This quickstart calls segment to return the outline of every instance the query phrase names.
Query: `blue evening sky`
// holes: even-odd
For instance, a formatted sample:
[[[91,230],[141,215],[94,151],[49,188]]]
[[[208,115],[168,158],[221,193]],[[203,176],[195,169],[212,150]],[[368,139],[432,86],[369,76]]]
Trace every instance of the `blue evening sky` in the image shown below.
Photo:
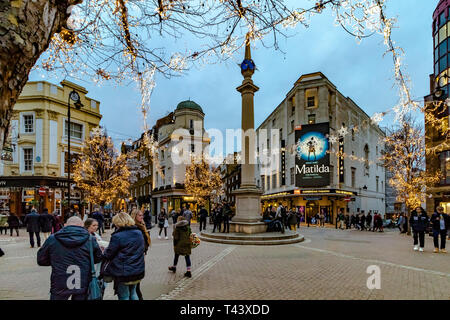
[[[392,55],[383,56],[385,49],[382,35],[376,34],[358,44],[355,39],[341,28],[334,25],[334,18],[330,10],[325,10],[323,14],[312,17],[309,29],[298,24],[295,37],[280,40],[280,46],[284,53],[260,46],[252,47],[252,56],[258,69],[253,76],[254,83],[260,87],[260,91],[255,94],[255,127],[258,127],[282,100],[298,78],[303,74],[321,71],[337,88],[340,92],[354,100],[369,116],[392,108],[398,101],[397,89],[394,85]],[[238,64],[243,60],[243,50],[228,61],[192,69],[180,77],[167,79],[162,76],[156,75],[156,87],[153,93],[149,125],[153,126],[156,120],[176,108],[179,102],[190,99],[198,103],[205,112],[205,127],[223,130],[230,128],[239,128],[241,121],[241,102],[240,95],[235,88],[241,84],[242,78]],[[412,96],[418,100],[423,101],[423,97],[429,93],[429,76],[433,71],[432,15],[438,0],[389,0],[387,4],[389,17],[394,16],[398,18],[392,37],[405,51],[404,60],[405,69],[411,80]],[[72,80],[87,88],[88,96],[101,101],[100,109],[103,116],[101,122],[117,144],[130,138],[136,140],[142,131],[143,124],[139,109],[140,95],[133,83],[127,86],[119,86],[113,83],[99,86],[92,82]],[[43,79],[41,74],[34,72],[30,76],[30,81]],[[62,80],[45,76],[44,80],[57,84]],[[387,119],[379,125],[384,126],[392,124],[392,120]],[[180,41],[180,47],[185,45]]]

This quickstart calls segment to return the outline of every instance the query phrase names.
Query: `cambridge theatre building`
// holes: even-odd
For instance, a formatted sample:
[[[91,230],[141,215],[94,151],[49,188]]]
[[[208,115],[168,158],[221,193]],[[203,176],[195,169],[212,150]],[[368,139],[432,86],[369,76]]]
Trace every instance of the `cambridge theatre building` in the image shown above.
[[[292,208],[296,207],[310,217],[320,212],[325,214],[328,222],[333,224],[341,207],[348,213],[355,213],[372,211],[385,215],[385,169],[379,159],[384,146],[381,140],[385,135],[383,131],[371,121],[368,115],[349,98],[342,95],[336,88],[321,72],[301,76],[287,94],[284,100],[258,128],[258,152],[267,151],[272,155],[279,145],[280,152],[274,156],[279,158],[276,165],[258,164],[257,184],[264,190],[262,197],[262,210],[271,205],[276,207],[279,203]],[[261,134],[263,129],[267,130],[267,136]]]

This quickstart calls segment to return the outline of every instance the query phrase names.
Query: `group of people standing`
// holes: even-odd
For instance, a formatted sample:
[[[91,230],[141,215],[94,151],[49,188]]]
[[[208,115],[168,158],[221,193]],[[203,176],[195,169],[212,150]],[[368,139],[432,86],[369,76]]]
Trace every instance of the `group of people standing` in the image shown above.
[[[267,207],[265,211],[264,209],[262,220],[268,224],[268,231],[273,230],[278,224],[279,228],[288,229],[295,231],[300,228],[300,224],[303,219],[303,217],[299,210],[288,208],[279,203],[278,207],[272,206]]]
[[[225,233],[229,233],[230,227],[230,222],[234,214],[234,213],[229,203],[223,202],[218,204],[212,209],[212,213],[211,218],[214,224],[213,229],[213,234],[216,230],[219,232]],[[207,215],[203,214],[204,228],[206,230],[206,221]]]
[[[433,236],[434,248],[434,253],[446,253],[446,239],[450,230],[450,216],[444,213],[444,207],[438,206],[430,219],[425,211],[422,207],[418,207],[414,210],[411,213],[409,221],[413,232],[414,246],[414,251],[424,252],[425,240],[425,234],[430,221],[431,223],[431,231]]]
[[[341,209],[337,217],[337,225],[341,230],[347,229],[351,229],[353,228],[361,231],[365,230],[374,232],[376,231],[383,232],[383,220],[381,214],[375,212],[372,216],[372,209],[366,215],[363,209],[360,214],[344,214],[344,209]]]
[[[86,300],[89,295],[88,288],[93,276],[91,272],[91,264],[95,265],[96,276],[101,279],[102,285],[113,281],[114,287],[114,292],[120,300],[143,300],[140,284],[145,275],[145,256],[151,244],[151,239],[144,213],[134,207],[130,213],[122,212],[115,215],[111,220],[115,230],[111,235],[110,242],[103,241],[99,233],[100,223],[96,218],[87,218],[83,220],[77,216],[70,217],[62,229],[49,236],[39,250],[37,256],[38,266],[52,266],[50,300]],[[191,277],[191,245],[190,238],[191,234],[190,223],[185,217],[179,216],[173,230],[174,262],[168,269],[172,272],[176,272],[176,266],[180,255],[185,256],[187,270],[184,276]],[[80,279],[72,281],[78,275]],[[89,253],[92,246],[92,255]]]

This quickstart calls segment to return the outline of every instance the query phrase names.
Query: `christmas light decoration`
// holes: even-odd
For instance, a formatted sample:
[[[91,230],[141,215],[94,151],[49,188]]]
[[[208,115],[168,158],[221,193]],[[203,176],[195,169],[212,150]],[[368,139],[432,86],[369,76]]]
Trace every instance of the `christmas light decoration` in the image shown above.
[[[81,153],[74,169],[74,180],[79,188],[84,192],[85,199],[91,203],[103,205],[117,199],[128,197],[130,182],[129,183],[130,172],[127,166],[127,156],[124,154],[119,154],[115,149],[112,140],[100,128],[96,128],[91,133],[90,137],[85,139]]]
[[[204,157],[198,157],[192,156],[190,165],[186,166],[185,179],[185,190],[187,194],[192,195],[199,205],[204,205],[208,199],[212,197],[217,198],[224,194],[223,183],[221,179],[219,170],[211,167]]]

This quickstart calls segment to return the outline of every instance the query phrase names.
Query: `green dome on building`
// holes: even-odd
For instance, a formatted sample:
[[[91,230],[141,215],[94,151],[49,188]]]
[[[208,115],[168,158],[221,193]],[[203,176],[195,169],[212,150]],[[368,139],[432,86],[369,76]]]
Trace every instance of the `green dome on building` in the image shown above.
[[[191,109],[199,111],[203,113],[203,111],[201,107],[196,103],[193,101],[188,100],[186,101],[180,102],[177,106],[176,110],[189,109]]]

